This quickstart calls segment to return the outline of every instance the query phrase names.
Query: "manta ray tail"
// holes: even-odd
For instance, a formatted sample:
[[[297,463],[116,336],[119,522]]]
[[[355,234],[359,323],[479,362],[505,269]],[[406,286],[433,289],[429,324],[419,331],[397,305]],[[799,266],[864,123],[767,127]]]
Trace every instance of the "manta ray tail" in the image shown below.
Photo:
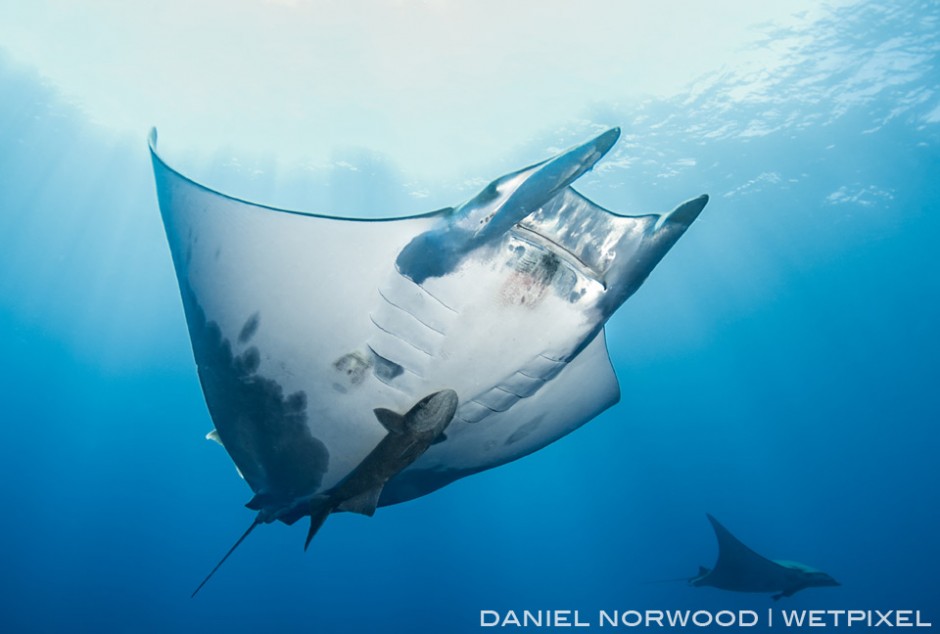
[[[235,550],[247,537],[253,530],[257,526],[261,523],[260,514],[242,535],[227,552],[218,563],[193,592],[190,598],[194,598],[196,595],[228,558]]]
[[[682,577],[668,578],[658,579],[654,579],[643,581],[642,583],[647,585],[652,584],[666,583],[685,582],[691,582],[691,580],[697,578],[695,577],[691,578],[687,576]]]
[[[333,511],[335,507],[330,498],[326,496],[318,496],[311,501],[310,508],[310,517],[311,519],[304,547],[305,552],[308,548],[310,543],[327,518]]]

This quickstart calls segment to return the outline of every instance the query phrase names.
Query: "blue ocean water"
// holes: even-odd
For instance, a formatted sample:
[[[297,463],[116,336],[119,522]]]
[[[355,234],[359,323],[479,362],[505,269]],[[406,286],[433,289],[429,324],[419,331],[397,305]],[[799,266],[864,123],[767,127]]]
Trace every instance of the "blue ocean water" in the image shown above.
[[[465,479],[423,499],[380,510],[376,517],[335,516],[304,555],[302,525],[258,529],[194,601],[188,594],[253,518],[243,505],[251,495],[223,453],[202,438],[211,426],[196,376],[174,274],[158,212],[144,137],[112,133],[83,118],[32,70],[0,55],[0,334],[4,401],[0,469],[5,484],[0,625],[4,631],[480,631],[480,610],[598,609],[920,609],[925,619],[940,625],[940,498],[940,395],[935,384],[940,372],[940,276],[937,265],[940,123],[940,21],[934,3],[869,4],[842,9],[805,32],[755,32],[756,46],[793,41],[787,65],[745,72],[725,69],[702,79],[680,98],[593,107],[584,121],[548,133],[507,161],[519,167],[590,136],[595,128],[620,125],[625,132],[616,152],[578,187],[608,209],[657,212],[704,191],[713,196],[702,217],[607,326],[611,356],[624,399],[576,433],[521,461]],[[412,211],[391,165],[377,163],[367,170],[317,176],[314,185],[204,164],[204,177],[254,199],[361,215],[390,200],[392,212]],[[821,567],[843,583],[839,588],[809,589],[776,606],[764,595],[735,594],[658,580],[691,576],[714,561],[717,546],[704,514],[711,513],[759,553]]]

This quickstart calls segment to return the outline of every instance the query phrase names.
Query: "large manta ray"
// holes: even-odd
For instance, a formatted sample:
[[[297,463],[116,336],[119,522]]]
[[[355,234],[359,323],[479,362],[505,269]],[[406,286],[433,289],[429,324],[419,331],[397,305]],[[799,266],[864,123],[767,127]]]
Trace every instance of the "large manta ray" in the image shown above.
[[[208,436],[223,445],[255,495],[249,505],[263,521],[292,521],[309,514],[311,499],[335,490],[388,434],[374,409],[406,413],[421,399],[445,390],[455,392],[460,404],[444,434],[370,496],[371,504],[353,510],[364,512],[427,494],[459,478],[523,457],[566,435],[618,401],[620,391],[607,353],[603,328],[607,319],[638,287],[704,208],[708,196],[697,197],[664,214],[620,216],[598,206],[569,187],[609,151],[620,135],[617,128],[549,159],[495,180],[465,204],[421,215],[389,220],[357,220],[273,208],[240,200],[202,186],[174,170],[157,155],[155,131],[150,142],[159,202],[178,279],[199,377],[215,428]]]

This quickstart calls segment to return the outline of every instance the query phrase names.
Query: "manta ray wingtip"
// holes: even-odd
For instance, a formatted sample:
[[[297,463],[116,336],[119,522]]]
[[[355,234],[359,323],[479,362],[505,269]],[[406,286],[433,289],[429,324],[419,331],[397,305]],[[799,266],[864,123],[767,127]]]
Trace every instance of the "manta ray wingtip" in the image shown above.
[[[706,516],[709,522],[714,528],[719,529],[724,529],[723,525],[710,513],[706,513]]]
[[[699,215],[709,201],[709,197],[706,193],[687,201],[681,204],[668,214],[665,219],[672,223],[678,224],[687,227],[691,225]]]
[[[582,173],[593,168],[596,163],[612,149],[619,139],[621,131],[620,127],[613,127],[603,132],[587,142],[573,148],[565,154],[579,156],[579,161],[583,167]]]
[[[152,126],[149,131],[147,136],[148,144],[151,150],[155,150],[158,138],[158,134],[156,126]]]
[[[595,142],[602,150],[602,154],[605,154],[618,141],[621,134],[621,129],[619,126],[615,126],[604,132],[595,138]]]

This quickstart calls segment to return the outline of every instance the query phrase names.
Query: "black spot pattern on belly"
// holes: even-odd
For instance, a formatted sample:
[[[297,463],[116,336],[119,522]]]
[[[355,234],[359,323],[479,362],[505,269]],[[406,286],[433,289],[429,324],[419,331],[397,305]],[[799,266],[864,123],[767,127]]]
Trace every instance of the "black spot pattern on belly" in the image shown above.
[[[236,355],[216,323],[209,321],[189,285],[181,282],[181,290],[200,380],[208,407],[220,440],[254,492],[264,494],[272,505],[284,504],[318,490],[329,465],[329,453],[325,445],[311,434],[308,424],[306,393],[302,390],[285,395],[281,384],[260,372],[264,354],[254,345]],[[259,313],[254,313],[243,326],[238,338],[243,344],[252,338],[260,324]]]

